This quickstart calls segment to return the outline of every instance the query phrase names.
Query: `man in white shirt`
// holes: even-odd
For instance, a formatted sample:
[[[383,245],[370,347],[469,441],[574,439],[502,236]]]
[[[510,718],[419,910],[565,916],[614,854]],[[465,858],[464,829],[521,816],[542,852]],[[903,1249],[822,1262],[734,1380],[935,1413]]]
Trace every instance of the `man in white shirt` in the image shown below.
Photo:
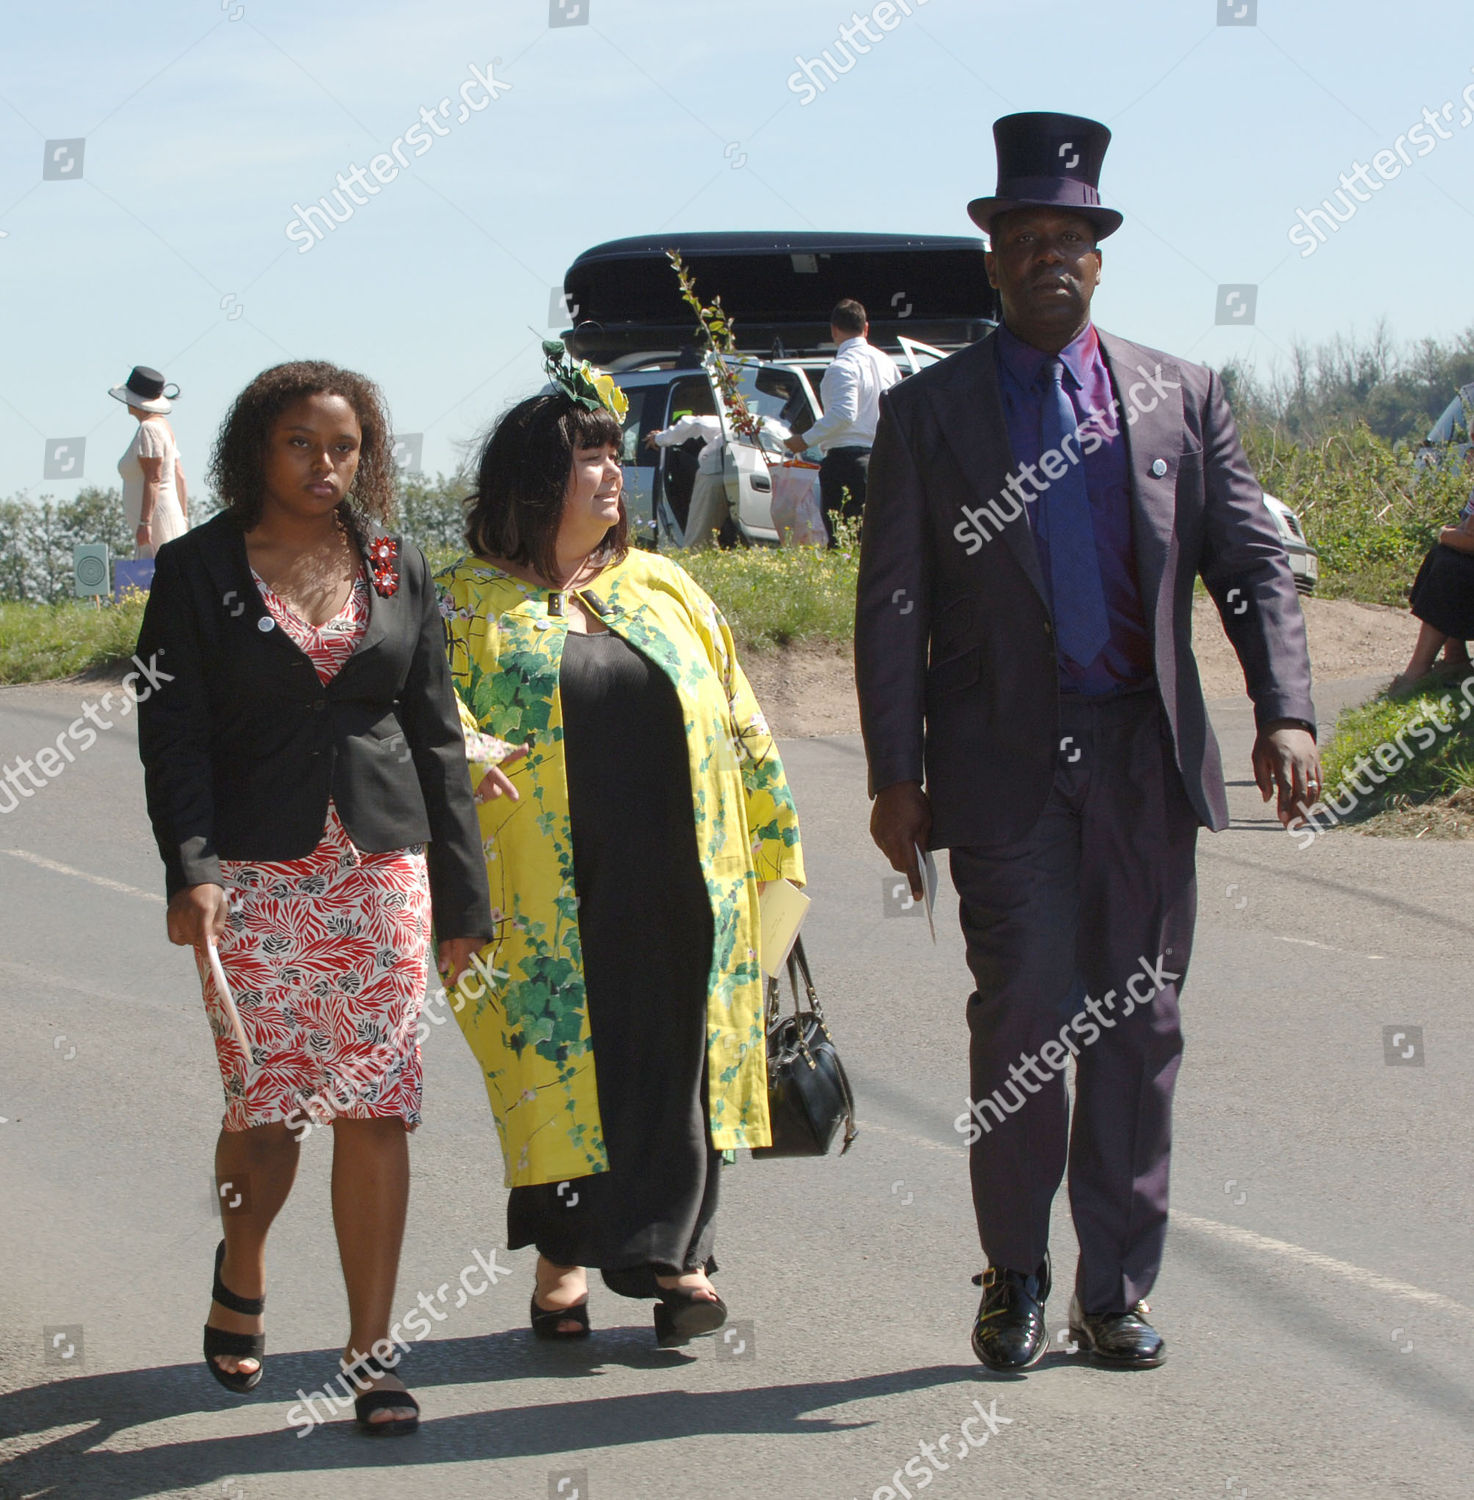
[[[646,445],[653,448],[678,446],[697,437],[703,439],[685,527],[684,547],[693,550],[711,545],[713,532],[718,531],[730,512],[723,473],[724,440],[721,422],[716,416],[687,413],[665,430],[653,431],[647,435]]]
[[[819,395],[824,415],[801,436],[790,437],[785,445],[795,453],[816,445],[824,451],[819,473],[821,500],[831,546],[834,542],[834,521],[837,514],[857,520],[862,514],[867,488],[869,458],[878,422],[880,394],[900,381],[900,374],[892,358],[867,342],[868,322],[864,306],[852,298],[839,301],[831,313],[831,335],[837,346],[836,355],[822,378]]]

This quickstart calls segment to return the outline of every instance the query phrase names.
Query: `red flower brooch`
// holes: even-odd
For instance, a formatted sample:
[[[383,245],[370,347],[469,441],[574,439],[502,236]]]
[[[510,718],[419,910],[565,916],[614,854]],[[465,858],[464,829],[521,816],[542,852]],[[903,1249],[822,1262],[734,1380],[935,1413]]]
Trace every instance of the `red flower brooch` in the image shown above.
[[[368,560],[372,571],[374,587],[381,596],[390,597],[397,592],[398,584],[398,572],[397,568],[398,544],[396,540],[387,536],[380,536],[370,542],[367,551]]]

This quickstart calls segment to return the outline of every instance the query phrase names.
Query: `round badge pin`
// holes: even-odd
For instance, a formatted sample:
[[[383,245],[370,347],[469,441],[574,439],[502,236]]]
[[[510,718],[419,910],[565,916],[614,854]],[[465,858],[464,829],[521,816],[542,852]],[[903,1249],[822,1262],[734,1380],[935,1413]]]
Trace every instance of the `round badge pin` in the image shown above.
[[[1167,473],[1168,465],[1165,460],[1159,458],[1152,463],[1151,468],[1152,475],[1156,477],[1162,477]]]
[[[269,632],[275,628],[275,621],[273,617],[268,614],[263,616],[257,621],[257,629],[263,633]]]

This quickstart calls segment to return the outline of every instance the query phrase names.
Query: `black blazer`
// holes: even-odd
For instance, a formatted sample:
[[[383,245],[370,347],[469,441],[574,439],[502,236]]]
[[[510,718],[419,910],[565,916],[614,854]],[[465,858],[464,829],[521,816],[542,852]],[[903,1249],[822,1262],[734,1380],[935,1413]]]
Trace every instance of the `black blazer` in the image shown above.
[[[436,596],[426,560],[415,546],[400,541],[398,592],[386,598],[370,586],[370,621],[359,646],[325,687],[307,656],[271,620],[250,572],[243,532],[223,513],[161,548],[138,643],[139,658],[155,666],[160,686],[139,704],[139,743],[150,819],[166,869],[168,895],[192,884],[222,883],[219,859],[271,861],[303,857],[317,847],[331,796],[354,845],[377,853],[425,842],[437,938],[492,936],[485,865]]]
[[[1029,520],[1003,488],[1014,463],[999,390],[993,334],[886,391],[869,468],[855,630],[857,684],[872,794],[895,782],[925,780],[932,807],[932,848],[1009,841],[1028,833],[1046,802],[1058,755],[1058,687],[1053,628]],[[1289,717],[1314,723],[1305,628],[1288,560],[1243,453],[1219,379],[1210,370],[1100,332],[1101,349],[1119,400],[1136,418],[1120,422],[1127,449],[1134,552],[1159,694],[1186,792],[1202,824],[1221,829],[1228,819],[1219,750],[1208,719],[1191,643],[1193,583],[1201,575],[1241,662],[1258,724]],[[986,542],[973,535],[964,506],[978,512],[996,500],[1003,523],[987,519]]]

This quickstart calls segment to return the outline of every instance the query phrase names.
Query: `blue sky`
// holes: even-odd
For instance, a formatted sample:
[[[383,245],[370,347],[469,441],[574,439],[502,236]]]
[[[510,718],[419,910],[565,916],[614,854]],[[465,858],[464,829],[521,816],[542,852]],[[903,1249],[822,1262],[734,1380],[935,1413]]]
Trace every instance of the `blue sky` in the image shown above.
[[[173,420],[195,486],[227,402],[258,370],[289,357],[323,357],[364,370],[385,386],[399,432],[424,433],[423,466],[446,470],[491,416],[539,383],[536,338],[548,330],[550,293],[581,249],[619,235],[744,228],[971,233],[964,203],[994,186],[991,120],[1016,109],[1053,108],[1102,118],[1114,131],[1101,191],[1128,219],[1108,244],[1096,320],[1114,332],[1211,364],[1244,353],[1267,371],[1293,344],[1388,323],[1396,338],[1447,337],[1472,322],[1468,249],[1474,217],[1474,15],[1451,0],[1120,0],[1068,7],[1010,0],[907,0],[911,13],[821,0],[430,0],[416,5],[262,0],[57,1],[8,8],[0,73],[0,494],[71,494],[79,483],[113,484],[132,419],[104,393],[136,363],[156,365],[184,389]],[[305,252],[286,234],[294,213],[377,156],[388,182]],[[1341,175],[1385,150],[1386,175],[1308,257],[1289,238],[1297,213],[1337,193]],[[872,16],[870,50],[817,98],[788,84],[800,61],[835,51],[841,27]],[[81,478],[45,480],[46,440],[84,436]],[[1256,287],[1253,324],[1214,322],[1223,285]],[[407,133],[449,96],[453,106],[437,132]],[[54,158],[52,180],[41,177],[47,141],[82,141]],[[482,106],[457,118],[462,83]],[[1409,138],[1426,107],[1443,123]],[[472,69],[499,85],[493,102]]]

